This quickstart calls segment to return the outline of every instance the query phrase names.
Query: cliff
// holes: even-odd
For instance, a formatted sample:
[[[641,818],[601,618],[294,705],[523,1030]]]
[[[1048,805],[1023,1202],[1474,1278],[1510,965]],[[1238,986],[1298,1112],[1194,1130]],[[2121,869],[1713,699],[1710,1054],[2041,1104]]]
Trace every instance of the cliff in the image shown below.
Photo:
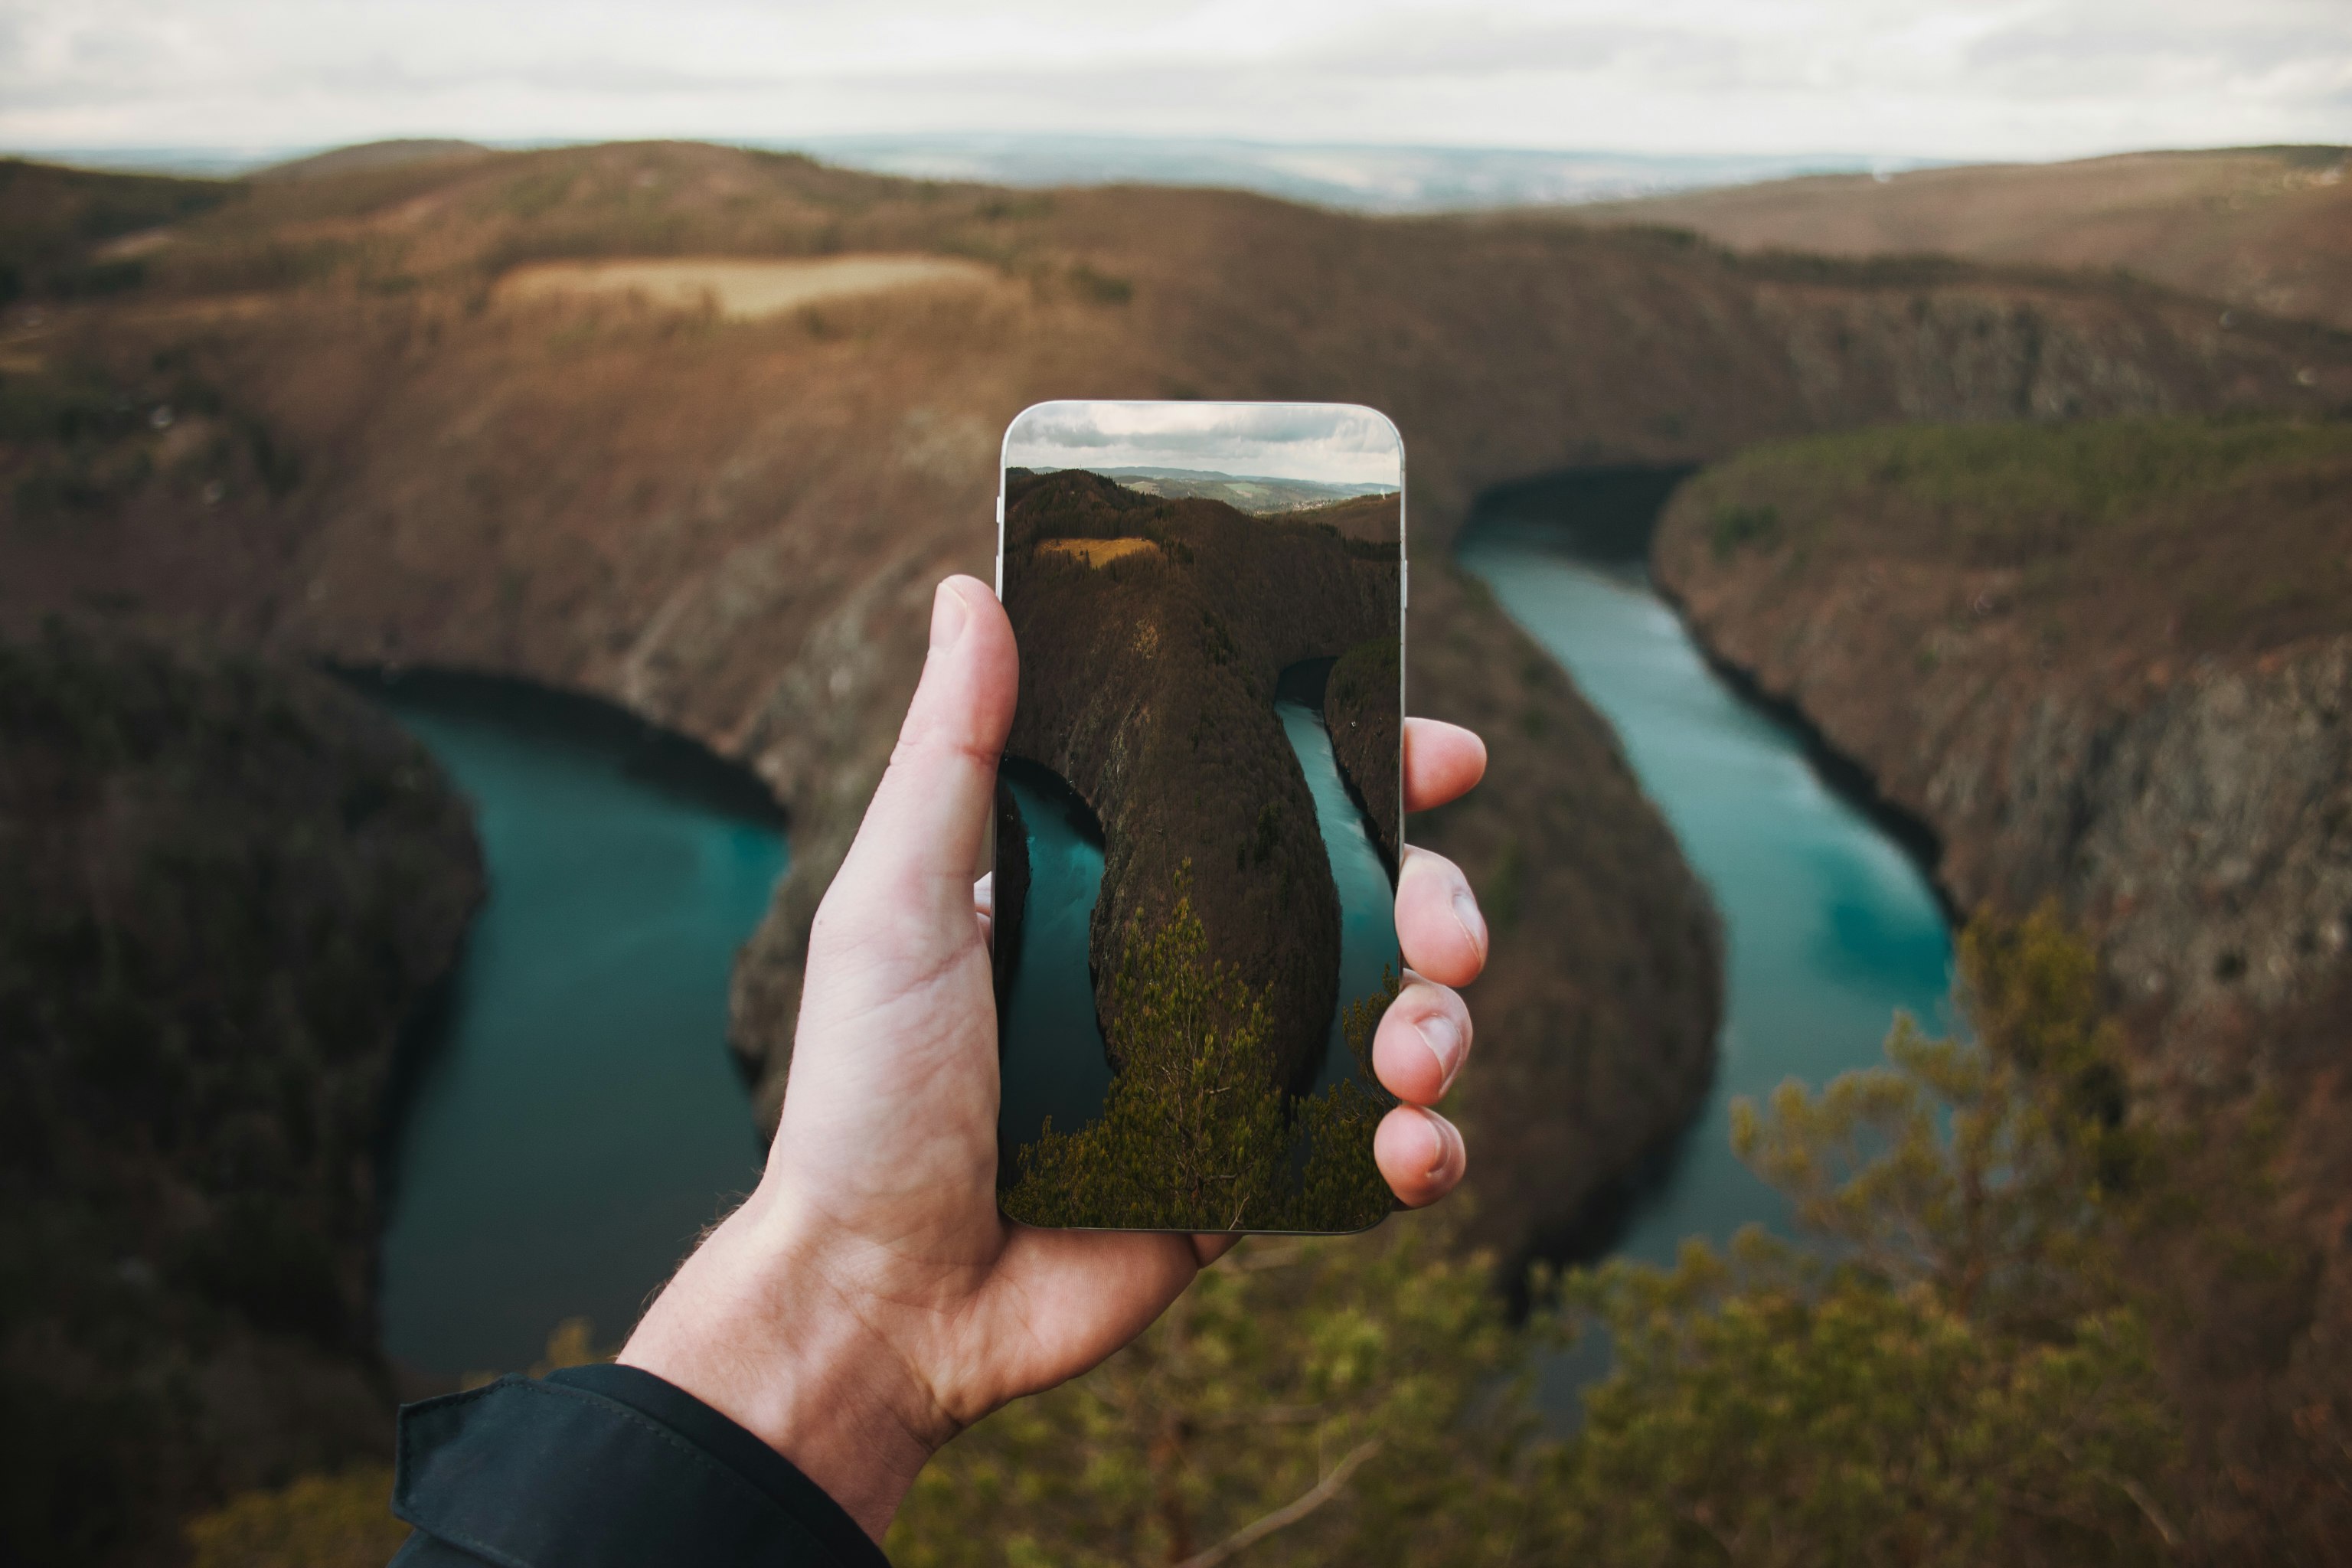
[[[302,668],[57,632],[0,647],[0,1252],[8,1261],[0,1325],[0,1467],[8,1475],[0,1556],[12,1563],[177,1562],[181,1520],[225,1493],[381,1454],[393,1399],[373,1318],[379,1122],[400,1028],[454,960],[483,880],[467,810],[418,747],[356,696]]]
[[[2302,1509],[2293,1488],[2340,1466],[2342,1354],[2352,1340],[2352,1173],[2342,1133],[2352,1105],[2352,422],[2173,419],[2036,429],[1925,428],[1873,432],[1760,447],[1692,479],[1669,503],[1654,546],[1655,571],[1713,654],[1801,715],[1941,845],[1936,872],[1956,903],[2021,911],[2049,899],[2096,939],[2110,998],[2133,1038],[2137,1095],[2158,1118],[2222,1160],[2212,1201],[2244,1229],[2242,1254],[2219,1279],[2143,1258],[2179,1321],[2167,1321],[2168,1371],[2200,1423],[2200,1452],[2246,1475],[2242,1507]],[[2256,1175],[2231,1164],[2250,1129],[2275,1122],[2274,1165]],[[2281,1252],[2263,1238],[2273,1203],[2303,1240]]]
[[[771,1109],[782,1088],[806,925],[877,776],[919,665],[930,583],[951,568],[987,574],[998,436],[1019,407],[1051,395],[1361,400],[1396,417],[1412,456],[1412,708],[1482,727],[1494,749],[1489,784],[1412,832],[1462,862],[1505,919],[1478,992],[1479,1066],[1462,1092],[1482,1196],[1480,1235],[1517,1251],[1685,1117],[1711,1052],[1717,984],[1706,902],[1590,710],[1532,645],[1444,564],[1446,542],[1484,488],[1568,466],[1699,461],[1768,437],[1903,418],[1995,418],[2329,405],[2352,396],[2352,347],[2305,326],[2252,317],[2223,331],[2209,303],[2112,279],[1740,259],[1663,236],[1591,233],[1526,216],[1375,221],[1218,192],[1127,189],[1027,193],[871,177],[739,150],[656,143],[564,149],[236,187],[146,253],[141,282],[105,298],[45,297],[40,322],[12,317],[0,418],[0,626],[62,609],[290,652],[488,669],[601,694],[756,767],[791,814],[793,872],[738,970],[734,1039]],[[713,273],[706,307],[676,310],[583,280],[576,294],[520,299],[499,287],[517,268],[623,256],[760,261],[782,288],[801,262],[914,255],[959,263],[932,281],[760,312],[740,273]],[[108,187],[79,175],[82,216]]]
[[[1383,637],[1349,647],[1334,664],[1324,685],[1323,710],[1338,765],[1351,795],[1370,826],[1375,844],[1393,879],[1400,863],[1401,786],[1397,692],[1401,689],[1402,645],[1397,637]]]
[[[2343,510],[2352,489],[2352,423],[2153,420],[2032,430],[1910,428],[1757,448],[1688,482],[1665,510],[1654,555],[1659,577],[1713,652],[1812,722],[1834,749],[1862,763],[1887,801],[1932,829],[1943,847],[1936,871],[1958,904],[2021,910],[2053,895],[2097,932],[2118,990],[2179,1072],[2205,1080],[2252,1066],[2200,1043],[2326,991],[2352,938],[2352,731],[2342,723],[2352,631],[2352,564]]]

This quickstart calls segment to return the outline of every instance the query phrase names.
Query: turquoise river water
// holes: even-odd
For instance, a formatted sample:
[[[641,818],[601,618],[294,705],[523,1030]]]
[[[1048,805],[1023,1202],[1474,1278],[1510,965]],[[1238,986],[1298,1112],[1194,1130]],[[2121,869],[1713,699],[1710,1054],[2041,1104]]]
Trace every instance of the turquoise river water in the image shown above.
[[[661,746],[609,710],[504,683],[412,677],[373,691],[427,745],[475,804],[491,884],[442,1014],[411,1062],[390,1159],[382,1294],[385,1346],[397,1360],[436,1373],[528,1365],[561,1319],[589,1316],[604,1338],[619,1334],[698,1229],[755,1179],[759,1152],[746,1093],[723,1048],[729,969],[787,862],[781,825],[740,775]],[[1785,1207],[1729,1152],[1730,1100],[1874,1063],[1896,1010],[1947,1023],[1949,934],[1929,885],[1905,850],[1814,772],[1800,738],[1737,694],[1713,671],[1636,564],[1599,565],[1582,554],[1555,501],[1488,508],[1466,532],[1457,555],[1604,712],[1724,917],[1728,973],[1718,1072],[1698,1118],[1628,1208],[1612,1250],[1663,1264],[1688,1235],[1724,1240],[1744,1224],[1785,1225]],[[1012,1005],[1067,1016],[1066,1061],[1008,1064],[1008,1115],[1019,1123],[1092,1115],[1106,1084],[1083,956],[1102,852],[1084,809],[1017,775],[1011,781],[1030,832],[1032,939]],[[1312,707],[1286,701],[1280,715],[1315,795],[1343,908],[1342,999],[1374,990],[1395,952],[1386,879]],[[1570,1363],[1546,1372],[1548,1405],[1591,1373]],[[1322,1082],[1349,1068],[1336,1026]]]
[[[1707,665],[1675,612],[1650,588],[1638,562],[1604,567],[1580,555],[1562,516],[1527,507],[1486,512],[1466,531],[1456,558],[1567,670],[1614,726],[1645,791],[1664,815],[1722,915],[1727,950],[1726,1002],[1717,1077],[1701,1111],[1656,1179],[1633,1199],[1612,1249],[1644,1261],[1668,1264],[1685,1236],[1724,1240],[1748,1222],[1784,1227],[1786,1205],[1731,1153],[1729,1107],[1735,1097],[1762,1097],[1790,1076],[1818,1086],[1844,1070],[1883,1063],[1882,1044],[1898,1008],[1934,1026],[1948,1022],[1951,954],[1948,929],[1930,884],[1906,851],[1814,771],[1801,738],[1740,697]]]
[[[761,917],[787,858],[780,823],[743,776],[647,732],[607,708],[509,683],[415,675],[370,691],[427,746],[475,807],[489,885],[444,1009],[419,1049],[394,1131],[381,1291],[384,1346],[396,1361],[441,1375],[529,1366],[561,1320],[588,1316],[601,1342],[619,1337],[703,1226],[755,1181],[761,1152],[746,1090],[724,1047],[732,956]]]

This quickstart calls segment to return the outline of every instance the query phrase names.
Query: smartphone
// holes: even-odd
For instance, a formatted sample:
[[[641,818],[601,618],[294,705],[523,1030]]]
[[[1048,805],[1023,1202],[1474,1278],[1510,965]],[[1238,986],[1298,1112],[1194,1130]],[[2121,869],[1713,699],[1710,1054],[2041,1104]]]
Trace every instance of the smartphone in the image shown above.
[[[1402,444],[1392,423],[1373,409],[1349,405],[1069,401],[1030,406],[1006,430],[998,507],[997,586],[1019,642],[1019,701],[995,796],[992,944],[1000,1048],[999,1201],[1006,1215],[1034,1226],[1215,1232],[1347,1233],[1374,1225],[1394,1206],[1371,1155],[1374,1127],[1392,1104],[1370,1070],[1372,1032],[1402,978],[1392,910],[1401,842],[1405,587]]]

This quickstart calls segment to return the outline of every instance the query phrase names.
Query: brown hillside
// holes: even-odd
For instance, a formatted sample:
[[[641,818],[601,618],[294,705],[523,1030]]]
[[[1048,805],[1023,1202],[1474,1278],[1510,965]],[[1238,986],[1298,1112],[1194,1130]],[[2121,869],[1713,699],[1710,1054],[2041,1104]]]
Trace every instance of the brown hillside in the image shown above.
[[[1402,496],[1393,493],[1349,499],[1284,514],[1292,521],[1327,524],[1347,537],[1375,542],[1396,542],[1402,533]]]
[[[606,695],[751,763],[791,811],[794,871],[738,972],[737,1038],[772,1105],[781,1088],[804,930],[877,776],[919,663],[930,584],[945,570],[989,571],[998,436],[1020,407],[1051,396],[1303,397],[1365,402],[1395,416],[1412,456],[1412,706],[1481,727],[1494,747],[1491,779],[1471,802],[1425,819],[1415,834],[1462,861],[1498,909],[1494,963],[1478,989],[1481,1063],[1459,1107],[1481,1149],[1483,1235],[1513,1247],[1570,1224],[1593,1188],[1678,1124],[1706,1081],[1717,1005],[1712,929],[1703,899],[1598,721],[1538,651],[1445,568],[1444,547],[1474,497],[1496,482],[1582,463],[1708,459],[1759,438],[1907,418],[1990,419],[2250,406],[2324,407],[2352,399],[2352,343],[2310,327],[2252,317],[2223,331],[2210,304],[2143,286],[1968,269],[1749,262],[1664,237],[1599,232],[1540,218],[1368,220],[1223,193],[1134,188],[1039,194],[877,178],[738,150],[658,143],[527,153],[252,187],[176,226],[135,289],[9,315],[0,389],[0,623],[60,611],[205,628],[268,647],[499,670]],[[498,303],[498,280],[522,263],[593,257],[803,257],[925,253],[986,260],[993,287],[900,291],[747,322],[611,298]]]
[[[338,148],[278,163],[255,173],[250,179],[262,183],[327,179],[352,174],[486,156],[490,149],[468,141],[441,138],[411,138],[388,140]]]
[[[1939,253],[1989,262],[2128,272],[2239,306],[2352,328],[2352,169],[2345,148],[2318,146],[2131,154],[2065,163],[1921,170],[1892,176],[1824,175],[1598,205],[1575,210],[1578,221],[1663,225],[1686,229],[1740,251],[1783,250],[1855,258]]]
[[[2352,1167],[2343,1133],[2352,1105],[2352,421],[2151,419],[2044,429],[1916,428],[1845,434],[1758,447],[1696,478],[1671,501],[1656,543],[1656,570],[1713,652],[1803,715],[1943,843],[1938,876],[1962,906],[2025,910],[2048,899],[2097,939],[2112,1005],[2131,1026],[2139,1099],[2209,1151],[2232,1151],[2244,1121],[2278,1124],[2276,1184],[2218,1197],[2250,1215],[2274,1196],[2307,1241],[2305,1251],[2245,1247],[2216,1274],[2166,1258],[2141,1260],[2164,1312],[2169,1371],[2200,1426],[2191,1468],[2219,1476],[2200,1528],[2273,1544],[2247,1560],[2296,1561],[2286,1539],[2343,1539],[2346,1351],[2352,1339]]]

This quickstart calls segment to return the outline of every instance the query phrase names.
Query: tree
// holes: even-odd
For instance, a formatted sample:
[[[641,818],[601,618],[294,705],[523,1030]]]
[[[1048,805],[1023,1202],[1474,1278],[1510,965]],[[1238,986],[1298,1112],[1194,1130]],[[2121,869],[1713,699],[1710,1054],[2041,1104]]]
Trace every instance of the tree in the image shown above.
[[[1750,1230],[1726,1258],[1693,1241],[1672,1271],[1619,1263],[1570,1282],[1566,1298],[1610,1335],[1613,1371],[1586,1395],[1586,1429],[1559,1455],[1551,1479],[1563,1546],[1601,1563],[1978,1563],[1993,1557],[2065,1563],[2143,1560],[2179,1538],[2163,1493],[2179,1443],[2142,1320],[2120,1290],[2118,1264],[2132,1219],[2164,1184],[2163,1139],[2127,1120],[2116,1032],[2099,1016],[2093,956],[2047,910],[2014,925],[1981,919],[1960,940],[1961,1000],[1975,1037],[1935,1041],[1900,1017],[1887,1045],[1891,1068],[1843,1075],[1819,1094],[1784,1084],[1765,1110],[1736,1106],[1734,1140],[1743,1157],[1793,1199],[1798,1222],[1826,1244],[1804,1250]]]
[[[1928,1282],[1958,1314],[2008,1331],[2057,1334],[2078,1313],[2116,1300],[2118,1241],[2165,1184],[2168,1137],[2127,1119],[2119,1032],[2099,1007],[2095,955],[2047,908],[2014,924],[1979,918],[1959,937],[1960,1003],[1974,1038],[1929,1039],[1911,1017],[1899,1016],[1885,1047],[1890,1068],[1844,1074],[1818,1095],[1791,1081],[1774,1092],[1766,1114],[1745,1103],[1734,1109],[1733,1142],[1740,1156],[1793,1200],[1800,1225],[1834,1241],[1853,1259],[1887,1280]]]
[[[1371,1131],[1392,1100],[1359,1082],[1343,1082],[1309,1100],[1295,1101],[1284,1092],[1271,1041],[1268,999],[1208,957],[1206,932],[1188,896],[1188,870],[1178,877],[1174,908],[1158,932],[1129,942],[1114,983],[1113,1054],[1120,1063],[1097,1121],[1068,1132],[1051,1126],[1018,1153],[1020,1179],[1003,1199],[1007,1214],[1031,1224],[1202,1229],[1343,1229],[1372,1224],[1389,1208],[1388,1191],[1370,1158]],[[1370,1032],[1396,990],[1393,976],[1384,993],[1354,1005],[1346,1020],[1368,1084]]]
[[[1672,1271],[1613,1265],[1577,1287],[1611,1337],[1612,1372],[1585,1395],[1585,1430],[1559,1454],[1547,1481],[1561,1550],[1572,1559],[1608,1563],[1978,1563],[1992,1560],[2078,1563],[2145,1561],[2175,1535],[2155,1498],[2176,1441],[2137,1318],[2122,1309],[2083,1315],[2053,1343],[2007,1336],[1961,1314],[1930,1283],[1898,1283],[1853,1266],[1826,1267],[1751,1232],[1725,1258],[1695,1242]]]
[[[1487,1259],[1448,1258],[1434,1221],[1400,1220],[1375,1239],[1255,1239],[1211,1268],[1152,1330],[1090,1374],[1002,1411],[952,1442],[920,1477],[886,1544],[899,1568],[972,1568],[1048,1563],[1071,1568],[1159,1563],[1502,1563],[1509,1561],[1535,1505],[1526,1482],[1532,1429],[1525,1400],[1523,1337],[1505,1321]]]

